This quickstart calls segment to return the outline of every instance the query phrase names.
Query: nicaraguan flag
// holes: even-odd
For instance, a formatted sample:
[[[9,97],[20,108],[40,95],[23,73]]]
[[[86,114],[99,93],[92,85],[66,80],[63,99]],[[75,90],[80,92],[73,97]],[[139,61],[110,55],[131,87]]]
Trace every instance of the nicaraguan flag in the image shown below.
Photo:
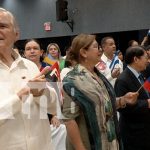
[[[119,64],[118,52],[116,52],[111,63],[109,67],[111,71],[112,72],[116,65]]]

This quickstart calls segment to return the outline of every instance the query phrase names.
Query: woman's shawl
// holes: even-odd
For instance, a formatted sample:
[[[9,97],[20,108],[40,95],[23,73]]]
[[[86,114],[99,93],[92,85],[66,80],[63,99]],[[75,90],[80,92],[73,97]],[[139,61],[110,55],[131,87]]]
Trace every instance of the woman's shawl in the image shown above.
[[[72,97],[73,101],[77,103],[81,107],[82,111],[83,111],[87,126],[90,132],[89,133],[90,143],[92,147],[92,150],[102,150],[101,135],[100,130],[98,124],[95,108],[95,104],[94,103],[88,96],[83,93],[75,86],[73,78],[76,76],[84,76],[84,72],[80,72],[78,69],[78,64],[72,71],[68,73],[68,75],[64,78],[63,83],[64,83],[63,88],[66,93],[70,96]],[[111,85],[105,77],[95,68],[95,71],[99,77],[100,78],[102,79],[108,91],[109,95],[111,99],[112,107],[113,107],[115,126],[117,123],[117,116],[115,108],[115,95],[113,89]],[[74,93],[72,96],[71,89],[72,88],[74,88]],[[116,128],[117,130],[119,129],[117,128]]]
[[[101,141],[101,136],[99,131],[99,127],[97,121],[96,113],[95,110],[95,106],[94,102],[89,99],[87,95],[84,94],[80,91],[78,89],[74,84],[72,79],[71,78],[67,78],[65,77],[63,81],[64,83],[63,88],[66,93],[70,96],[71,96],[75,103],[76,102],[81,107],[82,111],[83,111],[87,126],[89,129],[90,133],[89,133],[91,145],[93,145],[93,150],[102,150]],[[81,76],[83,75],[79,72],[78,71],[76,67],[73,71],[69,72],[69,74],[67,75],[74,76]],[[74,93],[72,96],[71,89],[72,88],[74,88]]]
[[[117,116],[116,105],[116,97],[115,92],[112,86],[108,80],[107,80],[103,74],[101,74],[95,67],[95,71],[97,74],[103,81],[107,89],[108,93],[109,94],[112,105],[113,111],[113,118],[115,125],[116,133],[120,148],[120,150],[123,149],[123,148],[120,135],[119,132],[120,131],[119,128],[118,120]]]

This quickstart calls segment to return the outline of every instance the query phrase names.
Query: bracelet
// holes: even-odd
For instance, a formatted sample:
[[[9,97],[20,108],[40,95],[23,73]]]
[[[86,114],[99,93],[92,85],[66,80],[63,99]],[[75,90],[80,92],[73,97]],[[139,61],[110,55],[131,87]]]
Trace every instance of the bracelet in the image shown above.
[[[126,103],[122,104],[122,98],[124,97],[120,97],[118,100],[118,101],[120,108],[125,108],[126,107]]]

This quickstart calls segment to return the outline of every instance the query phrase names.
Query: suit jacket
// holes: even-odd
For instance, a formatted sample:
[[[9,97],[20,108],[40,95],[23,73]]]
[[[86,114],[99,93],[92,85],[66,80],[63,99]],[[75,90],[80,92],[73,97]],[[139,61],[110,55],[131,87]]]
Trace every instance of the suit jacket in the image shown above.
[[[148,104],[147,100],[149,97],[149,96],[146,91],[142,88],[139,92],[139,94],[138,99],[136,104],[132,106],[131,105],[127,105],[125,108],[122,108],[118,110],[120,113],[120,118],[119,123],[120,121],[120,126],[121,134],[125,150],[150,150],[150,109],[148,108]],[[126,68],[116,81],[115,86],[115,92],[117,97],[125,95],[128,92],[135,92],[140,88],[141,84],[135,76],[130,70],[129,68]]]

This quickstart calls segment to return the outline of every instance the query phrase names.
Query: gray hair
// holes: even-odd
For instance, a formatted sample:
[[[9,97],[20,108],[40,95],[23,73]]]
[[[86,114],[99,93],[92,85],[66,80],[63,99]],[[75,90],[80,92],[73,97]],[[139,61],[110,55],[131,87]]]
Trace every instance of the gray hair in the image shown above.
[[[6,13],[11,17],[13,26],[14,26],[14,29],[16,32],[19,31],[19,28],[16,20],[13,14],[9,11],[1,7],[0,8],[0,12],[2,12]]]

